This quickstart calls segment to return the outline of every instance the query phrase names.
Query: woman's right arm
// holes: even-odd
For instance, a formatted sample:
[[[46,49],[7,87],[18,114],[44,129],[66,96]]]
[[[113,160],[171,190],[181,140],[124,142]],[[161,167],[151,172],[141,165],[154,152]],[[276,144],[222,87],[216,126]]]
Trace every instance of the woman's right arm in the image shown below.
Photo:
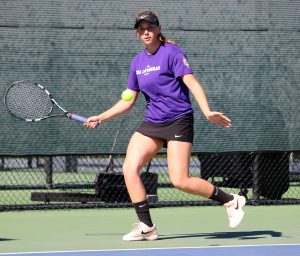
[[[98,115],[89,117],[85,123],[86,126],[90,128],[94,128],[99,124],[103,123],[103,122],[111,120],[119,116],[120,116],[132,108],[137,98],[138,92],[134,91],[132,91],[134,95],[133,99],[129,101],[126,101],[122,99],[120,100],[114,105],[110,108],[104,112]]]

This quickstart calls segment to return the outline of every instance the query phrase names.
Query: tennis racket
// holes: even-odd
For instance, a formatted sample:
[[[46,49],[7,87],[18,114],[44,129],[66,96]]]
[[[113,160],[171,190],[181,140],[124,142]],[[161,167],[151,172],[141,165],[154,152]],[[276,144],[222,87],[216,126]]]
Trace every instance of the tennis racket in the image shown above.
[[[4,101],[5,106],[8,112],[13,116],[22,120],[30,122],[39,121],[50,118],[55,117],[65,117],[82,122],[85,122],[87,119],[83,117],[67,111],[60,106],[52,97],[49,91],[39,84],[31,81],[17,81],[10,85],[5,94]],[[54,113],[54,106],[60,112],[58,113]]]

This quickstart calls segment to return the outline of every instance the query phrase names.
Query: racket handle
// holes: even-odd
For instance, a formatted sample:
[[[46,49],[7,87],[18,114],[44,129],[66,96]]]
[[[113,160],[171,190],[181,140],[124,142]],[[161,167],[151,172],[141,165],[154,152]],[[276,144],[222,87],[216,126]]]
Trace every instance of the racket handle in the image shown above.
[[[70,116],[71,119],[85,123],[87,119],[87,118],[81,116],[71,113]]]

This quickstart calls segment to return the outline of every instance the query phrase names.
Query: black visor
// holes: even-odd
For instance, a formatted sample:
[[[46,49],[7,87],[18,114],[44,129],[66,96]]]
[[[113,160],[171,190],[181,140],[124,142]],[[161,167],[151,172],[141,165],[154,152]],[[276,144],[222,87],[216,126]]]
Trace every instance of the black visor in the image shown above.
[[[147,21],[155,25],[159,26],[159,22],[158,18],[154,15],[148,14],[144,14],[146,15],[142,15],[137,18],[135,24],[134,28],[136,29],[137,28],[139,23],[142,21]]]

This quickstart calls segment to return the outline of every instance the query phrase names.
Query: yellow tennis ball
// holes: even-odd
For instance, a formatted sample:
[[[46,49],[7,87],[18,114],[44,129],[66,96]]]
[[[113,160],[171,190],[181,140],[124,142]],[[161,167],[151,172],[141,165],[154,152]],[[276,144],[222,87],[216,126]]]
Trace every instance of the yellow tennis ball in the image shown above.
[[[121,97],[124,101],[131,101],[133,99],[134,95],[133,91],[132,91],[128,89],[127,89],[123,91]]]

